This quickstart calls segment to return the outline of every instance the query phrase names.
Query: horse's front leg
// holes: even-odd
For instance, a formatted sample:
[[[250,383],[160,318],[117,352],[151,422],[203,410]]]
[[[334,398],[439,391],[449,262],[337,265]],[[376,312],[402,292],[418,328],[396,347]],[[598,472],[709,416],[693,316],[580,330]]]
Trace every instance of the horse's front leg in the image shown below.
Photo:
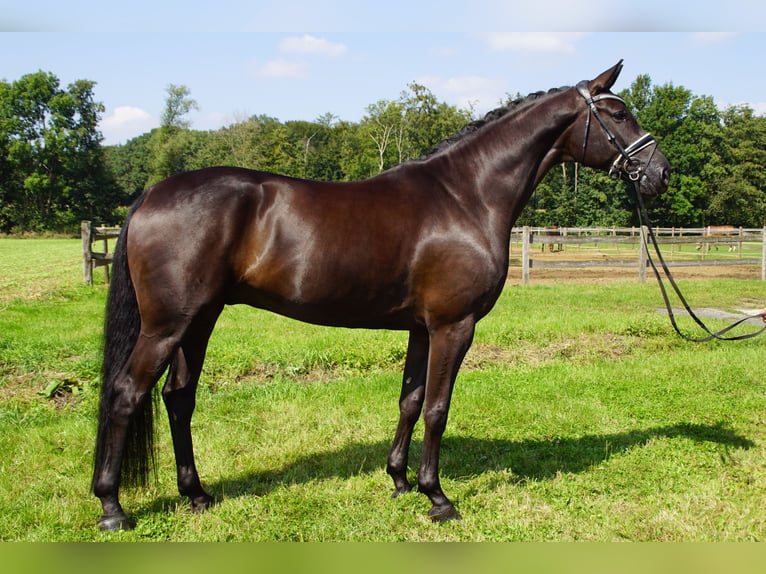
[[[179,493],[189,498],[193,512],[202,512],[213,504],[214,498],[203,489],[195,464],[191,431],[191,421],[196,403],[195,395],[206,348],[207,339],[202,343],[184,343],[176,352],[172,360],[167,380],[163,390],[163,399],[168,413],[177,469],[177,482]]]
[[[425,388],[429,343],[427,331],[423,330],[410,332],[399,403],[400,416],[394,440],[388,457],[387,472],[393,479],[395,488],[393,498],[410,491],[412,487],[406,477],[409,450],[413,429],[420,415],[425,395]]]
[[[435,329],[431,333],[424,407],[423,414],[425,425],[423,448],[418,476],[418,489],[428,496],[432,503],[432,507],[428,513],[433,521],[443,522],[454,519],[461,520],[460,516],[453,504],[442,491],[439,478],[439,454],[442,436],[446,427],[452,392],[457,373],[464,357],[472,342],[475,324],[473,317],[469,317],[459,322]]]

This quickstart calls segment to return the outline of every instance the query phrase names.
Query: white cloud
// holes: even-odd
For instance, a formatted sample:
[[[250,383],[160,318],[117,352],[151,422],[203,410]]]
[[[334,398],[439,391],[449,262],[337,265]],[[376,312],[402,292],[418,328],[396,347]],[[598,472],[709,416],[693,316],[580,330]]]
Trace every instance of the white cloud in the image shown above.
[[[753,110],[756,115],[762,116],[766,116],[766,102],[749,102],[741,101],[736,103],[726,102],[716,102],[718,109],[722,111],[730,107],[735,106],[746,106]]]
[[[279,51],[284,54],[298,56],[320,56],[333,58],[338,57],[346,53],[347,49],[344,44],[330,42],[325,39],[309,35],[285,37],[278,45]],[[247,66],[257,77],[270,79],[303,79],[309,76],[309,64],[306,60],[295,58],[287,58],[279,57],[262,64],[254,60],[250,61]]]
[[[114,108],[111,114],[102,119],[99,125],[100,130],[104,136],[104,143],[107,145],[122,143],[127,140],[142,134],[158,126],[157,120],[144,110],[140,108],[132,106],[121,106]]]
[[[555,54],[568,55],[574,53],[577,40],[586,34],[580,33],[520,32],[496,32],[494,33],[487,33],[483,35],[485,41],[492,50],[503,52],[515,52],[545,54]]]
[[[308,67],[306,62],[279,58],[270,61],[263,65],[256,68],[256,74],[261,77],[266,78],[299,79],[305,78],[308,73]]]
[[[441,78],[433,76],[425,76],[417,79],[417,82],[427,87],[436,95],[461,108],[475,107],[477,112],[484,113],[500,105],[507,90],[507,83],[503,80],[487,78],[476,76],[468,76],[449,78]]]
[[[756,115],[766,115],[766,102],[741,102],[735,105],[740,105],[749,107],[754,111]],[[728,104],[719,105],[719,108],[724,109],[730,106]]]
[[[346,53],[347,48],[344,44],[331,42],[326,39],[308,35],[288,37],[280,42],[279,47],[282,52],[290,54],[302,54],[317,55],[329,57],[339,57]]]

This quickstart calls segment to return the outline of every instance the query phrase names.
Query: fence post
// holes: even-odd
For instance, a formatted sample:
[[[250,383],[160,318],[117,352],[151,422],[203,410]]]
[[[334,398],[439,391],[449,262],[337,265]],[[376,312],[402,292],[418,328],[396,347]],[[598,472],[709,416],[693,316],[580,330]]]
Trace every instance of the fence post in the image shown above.
[[[673,255],[675,251],[675,242],[671,241],[670,252],[670,256],[671,260],[673,259]],[[671,229],[671,239],[675,238],[676,229],[674,225]]]
[[[81,224],[82,249],[83,255],[83,278],[85,283],[92,286],[93,280],[93,271],[91,245],[91,236],[92,230],[90,221],[82,221]]]
[[[522,234],[522,285],[527,286],[529,283],[530,259],[530,238],[531,232],[529,226],[524,226]]]
[[[710,247],[710,243],[706,241],[702,242],[701,254],[701,260],[705,261],[705,256],[709,251]],[[703,228],[703,232],[702,237],[710,237],[710,226],[706,226],[708,227]]]
[[[764,227],[762,231],[762,251],[761,272],[761,280],[766,281],[766,227]]]
[[[639,263],[639,283],[646,283],[647,254],[647,248],[646,244],[648,233],[646,226],[641,226],[640,231],[640,240]]]

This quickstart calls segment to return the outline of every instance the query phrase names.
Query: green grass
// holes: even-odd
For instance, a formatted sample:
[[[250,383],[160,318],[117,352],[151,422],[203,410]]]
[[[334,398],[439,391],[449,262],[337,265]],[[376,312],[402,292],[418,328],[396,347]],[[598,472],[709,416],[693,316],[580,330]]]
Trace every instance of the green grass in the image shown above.
[[[57,296],[61,289],[77,284],[82,277],[82,243],[80,239],[16,238],[0,238],[0,306],[9,299],[17,297],[28,299],[48,298]],[[103,281],[103,271],[99,270],[94,273],[94,281]]]
[[[658,309],[663,305],[655,284],[539,285],[505,290],[493,312],[479,324],[475,342],[457,382],[441,456],[442,484],[463,515],[463,522],[434,525],[426,517],[430,502],[417,492],[391,500],[392,484],[384,469],[398,415],[396,402],[407,334],[382,331],[355,331],[314,327],[244,307],[227,308],[212,338],[193,425],[198,464],[204,483],[220,502],[208,512],[195,516],[176,492],[172,450],[164,417],[157,417],[161,448],[157,480],[149,488],[123,492],[123,504],[138,523],[134,531],[107,535],[94,528],[101,508],[89,489],[97,397],[100,336],[105,289],[81,286],[78,240],[0,240],[3,295],[0,306],[0,540],[52,541],[157,540],[270,541],[312,540],[509,541],[587,540],[608,541],[745,541],[766,539],[766,385],[762,374],[763,340],[696,345],[680,341]],[[748,280],[681,281],[693,306],[729,310],[766,305],[764,283]],[[411,453],[411,479],[420,453],[422,426],[418,423]]]

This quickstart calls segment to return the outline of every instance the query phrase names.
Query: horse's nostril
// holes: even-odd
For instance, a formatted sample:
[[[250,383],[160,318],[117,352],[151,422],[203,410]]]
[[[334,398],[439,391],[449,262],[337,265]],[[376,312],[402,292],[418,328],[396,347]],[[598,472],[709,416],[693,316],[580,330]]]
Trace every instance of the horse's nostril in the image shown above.
[[[670,176],[670,172],[668,168],[663,168],[661,175],[662,182],[666,185],[668,184]]]

